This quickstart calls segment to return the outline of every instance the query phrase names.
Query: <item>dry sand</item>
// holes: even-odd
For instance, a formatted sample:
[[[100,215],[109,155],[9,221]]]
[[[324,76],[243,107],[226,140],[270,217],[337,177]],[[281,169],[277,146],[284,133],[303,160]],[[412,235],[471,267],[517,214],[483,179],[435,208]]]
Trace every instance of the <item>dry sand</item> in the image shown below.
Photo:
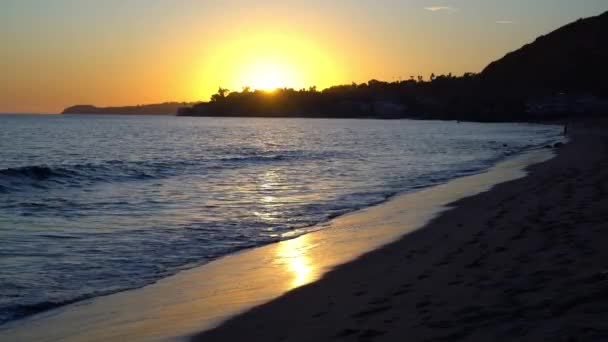
[[[569,130],[573,141],[561,148],[557,157],[545,163],[533,166],[528,177],[501,184],[490,191],[457,202],[455,207],[436,218],[424,228],[408,235],[400,240],[329,272],[319,281],[296,289],[269,303],[254,309],[194,338],[198,341],[437,341],[468,340],[478,341],[507,340],[595,341],[608,339],[608,130],[589,123],[573,125]]]

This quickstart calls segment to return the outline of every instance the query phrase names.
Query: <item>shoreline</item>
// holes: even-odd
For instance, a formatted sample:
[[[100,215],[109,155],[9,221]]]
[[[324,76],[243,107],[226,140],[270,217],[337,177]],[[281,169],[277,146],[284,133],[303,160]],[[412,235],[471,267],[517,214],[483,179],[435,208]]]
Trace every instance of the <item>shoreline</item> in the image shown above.
[[[88,114],[84,113],[16,113],[5,112],[7,113],[0,113],[0,116],[17,116],[21,115],[26,116],[51,115],[62,116],[62,115],[83,116],[157,116],[169,117],[192,118],[207,118],[246,119],[304,119],[341,120],[371,120],[390,121],[401,120],[424,121],[456,122],[469,123],[480,123],[513,124],[517,123],[522,124],[559,125],[570,122],[576,121],[582,118],[574,116],[555,116],[545,119],[530,118],[523,120],[480,120],[451,118],[415,117],[386,118],[378,117],[333,117],[329,116],[325,117],[289,116],[220,116],[218,115],[214,116],[210,115],[206,116],[192,116],[178,115],[174,113],[156,114],[140,114],[92,113]],[[588,120],[593,120],[601,117],[589,115],[581,119]]]
[[[423,228],[327,273],[321,280],[290,292],[275,300],[229,320],[217,328],[196,335],[192,341],[227,341],[244,339],[270,341],[399,341],[403,340],[422,341],[468,340],[473,341],[504,340],[595,340],[608,338],[604,320],[608,310],[608,252],[605,248],[608,238],[608,201],[606,197],[608,185],[607,165],[608,135],[592,122],[571,126],[571,141],[561,148],[555,159],[528,167],[529,176],[497,185],[490,191],[466,197],[450,204],[451,208],[432,220]]]
[[[503,145],[504,151],[482,159],[467,161],[467,167],[454,168],[449,172],[433,172],[423,177],[414,177],[413,180],[424,179],[420,182],[410,182],[410,186],[402,188],[397,186],[389,190],[383,188],[378,197],[372,202],[355,203],[350,205],[340,206],[348,212],[341,212],[329,215],[321,221],[278,233],[274,240],[254,243],[240,249],[234,249],[226,254],[209,256],[204,262],[192,262],[178,269],[163,273],[162,277],[158,278],[154,277],[145,284],[130,285],[126,288],[114,288],[110,290],[84,294],[75,298],[69,298],[65,300],[54,300],[42,301],[21,307],[19,303],[12,307],[7,305],[9,314],[13,307],[17,307],[16,315],[8,319],[4,319],[7,315],[3,316],[0,325],[0,332],[4,324],[17,321],[64,306],[101,297],[105,297],[121,292],[135,290],[152,284],[159,280],[189,269],[200,267],[212,261],[225,256],[253,248],[257,248],[269,244],[275,243],[280,239],[291,239],[326,227],[329,221],[346,214],[350,214],[369,207],[380,205],[390,200],[394,197],[403,195],[449,182],[460,177],[469,176],[485,172],[490,167],[521,154],[552,145],[561,138],[555,134],[542,134],[546,142],[540,143],[531,139],[523,139],[522,141],[529,140],[528,145],[514,147],[511,143]],[[33,164],[35,165],[4,169],[3,171],[23,173],[29,173],[31,168],[36,173],[40,168],[43,173],[50,173],[54,179],[58,172],[61,178],[63,170],[55,171],[55,168],[73,167],[70,164]],[[547,129],[553,130],[553,126],[546,125]],[[77,164],[73,168],[79,169],[81,165]],[[341,200],[337,200],[332,203],[341,203]],[[151,279],[143,276],[138,279]],[[193,244],[194,248],[198,248],[197,244]],[[519,127],[528,125],[517,125]]]
[[[471,190],[462,185],[453,191],[454,183],[466,183],[471,180],[489,188],[497,182],[506,181],[497,178],[496,170],[503,173],[501,177],[522,177],[521,166],[534,161],[521,159],[525,154],[507,158],[485,172],[459,178],[412,193],[400,194],[383,203],[344,215],[322,224],[324,228],[290,240],[238,252],[164,279],[146,287],[94,298],[38,314],[0,327],[0,337],[5,336],[12,340],[27,340],[44,338],[49,341],[62,340],[101,340],[113,338],[127,338],[134,340],[165,339],[194,334],[204,328],[213,328],[229,317],[274,299],[295,288],[317,280],[329,270],[385,245],[422,226],[440,212],[445,210],[444,206],[457,199],[471,195]],[[426,196],[425,204],[405,213],[398,207],[409,201],[409,205]],[[548,158],[549,150],[536,150],[528,153],[537,154],[536,158]],[[241,287],[232,285],[235,279],[252,283]],[[138,308],[117,312],[118,308],[125,306]],[[259,274],[247,275],[252,267]],[[159,312],[166,309],[171,313],[167,314]],[[473,193],[485,190],[477,188]]]

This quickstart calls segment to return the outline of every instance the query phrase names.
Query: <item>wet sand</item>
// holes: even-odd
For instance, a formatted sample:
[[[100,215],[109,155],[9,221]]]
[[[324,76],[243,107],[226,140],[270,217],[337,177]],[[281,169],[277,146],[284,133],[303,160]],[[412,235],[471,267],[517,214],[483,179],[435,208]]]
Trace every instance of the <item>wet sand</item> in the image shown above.
[[[363,256],[326,274],[320,281],[298,288],[275,300],[228,321],[219,327],[196,336],[193,341],[439,341],[468,340],[472,341],[513,340],[589,341],[608,340],[608,176],[608,128],[599,128],[596,123],[570,125],[571,143],[559,148],[558,156],[550,161],[531,167],[529,176],[498,185],[491,190],[456,202],[455,207],[436,218],[423,228],[407,235],[398,241]]]

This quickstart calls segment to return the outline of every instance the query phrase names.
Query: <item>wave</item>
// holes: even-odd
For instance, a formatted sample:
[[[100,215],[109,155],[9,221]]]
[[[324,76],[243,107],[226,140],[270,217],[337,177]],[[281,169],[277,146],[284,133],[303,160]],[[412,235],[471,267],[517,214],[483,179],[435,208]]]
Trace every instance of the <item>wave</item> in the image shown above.
[[[133,161],[111,160],[94,163],[46,165],[34,165],[11,168],[0,169],[0,194],[20,190],[24,187],[37,188],[45,190],[50,187],[62,185],[72,187],[87,186],[100,182],[115,182],[164,178],[184,174],[203,174],[212,170],[216,173],[218,169],[235,169],[254,165],[305,160],[344,157],[336,153],[301,151],[275,151],[269,152],[253,153],[246,155],[207,159],[178,160],[170,161]]]
[[[44,301],[28,304],[19,304],[3,307],[0,311],[0,325],[11,321],[20,319],[39,313],[54,309],[63,306],[89,299],[101,296],[117,293],[126,290],[124,289],[115,289],[117,290],[100,291],[63,300],[54,300]],[[140,287],[134,287],[130,289],[135,289]]]
[[[69,176],[70,172],[64,169],[58,168],[54,168],[44,165],[34,165],[28,166],[14,168],[0,169],[0,176],[16,178],[20,177],[27,178],[34,180],[44,180],[48,179],[52,177],[62,177]]]
[[[20,319],[34,314],[42,312],[62,306],[74,303],[81,300],[88,299],[86,298],[74,298],[74,299],[63,301],[51,301],[41,302],[30,304],[25,304],[9,306],[2,309],[4,310],[0,312],[0,324],[8,322],[12,320]]]

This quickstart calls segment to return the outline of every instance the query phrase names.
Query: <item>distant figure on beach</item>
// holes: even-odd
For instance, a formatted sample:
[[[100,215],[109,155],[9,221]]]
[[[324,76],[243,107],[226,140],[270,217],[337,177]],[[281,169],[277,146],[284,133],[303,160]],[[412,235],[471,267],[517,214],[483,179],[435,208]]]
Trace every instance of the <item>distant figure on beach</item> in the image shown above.
[[[567,135],[568,127],[568,123],[566,123],[564,124],[563,135],[565,136]]]

